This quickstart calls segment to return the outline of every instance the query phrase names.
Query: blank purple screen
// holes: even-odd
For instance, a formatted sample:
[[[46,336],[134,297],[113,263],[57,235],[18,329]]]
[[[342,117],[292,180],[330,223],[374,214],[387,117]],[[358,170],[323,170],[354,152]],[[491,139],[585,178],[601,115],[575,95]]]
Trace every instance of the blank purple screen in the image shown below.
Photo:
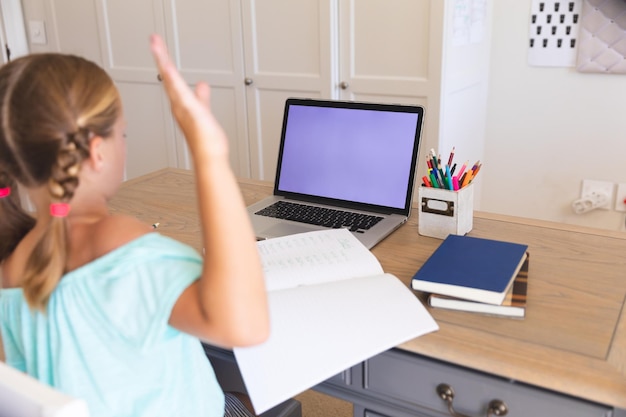
[[[278,188],[284,191],[397,208],[405,207],[417,130],[418,114],[389,111],[353,109],[291,105],[289,109]]]

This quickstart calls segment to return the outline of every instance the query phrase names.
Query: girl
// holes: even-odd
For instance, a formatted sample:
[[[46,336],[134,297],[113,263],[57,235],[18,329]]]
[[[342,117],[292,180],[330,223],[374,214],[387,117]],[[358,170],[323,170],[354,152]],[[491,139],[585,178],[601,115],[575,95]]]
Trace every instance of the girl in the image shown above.
[[[205,254],[204,260],[191,248],[153,232],[151,227],[132,218],[108,214],[107,203],[122,181],[125,156],[125,123],[119,94],[108,75],[94,64],[79,57],[56,54],[38,54],[22,57],[0,68],[0,278],[0,333],[7,363],[69,394],[86,400],[94,417],[223,416],[225,400],[198,338],[226,347],[258,344],[268,337],[269,325],[264,282],[255,242],[235,178],[228,164],[227,138],[209,110],[209,86],[200,82],[193,93],[174,67],[159,36],[151,37],[151,47],[177,122],[183,131],[193,157]],[[24,187],[36,209],[35,219],[19,207],[16,184]],[[245,412],[234,398],[226,402]],[[228,215],[232,222],[221,222]]]

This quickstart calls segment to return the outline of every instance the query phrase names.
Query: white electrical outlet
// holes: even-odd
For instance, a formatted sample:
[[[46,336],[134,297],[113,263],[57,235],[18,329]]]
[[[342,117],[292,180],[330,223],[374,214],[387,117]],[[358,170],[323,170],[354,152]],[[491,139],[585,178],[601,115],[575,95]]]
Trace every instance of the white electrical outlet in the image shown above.
[[[614,183],[605,181],[589,180],[583,180],[581,192],[581,199],[587,198],[591,198],[595,201],[603,201],[594,208],[609,210],[613,205],[614,197],[614,190],[615,188]]]
[[[617,211],[621,211],[626,212],[626,183],[619,183],[621,184],[617,184],[616,196],[615,201],[615,210]]]
[[[47,38],[46,34],[45,25],[43,21],[32,20],[27,23],[29,24],[30,42],[33,44],[40,44],[44,45],[47,44]]]

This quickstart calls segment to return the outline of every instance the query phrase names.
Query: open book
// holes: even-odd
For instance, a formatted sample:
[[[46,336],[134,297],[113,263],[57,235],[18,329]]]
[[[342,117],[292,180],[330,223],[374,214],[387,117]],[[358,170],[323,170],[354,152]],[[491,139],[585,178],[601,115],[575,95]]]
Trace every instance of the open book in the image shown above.
[[[406,341],[438,329],[437,324],[411,290],[393,275],[385,274],[375,256],[346,229],[331,229],[260,241],[258,245],[266,276],[270,311],[271,333],[268,341],[258,346],[233,349],[255,411],[259,414],[358,363]]]

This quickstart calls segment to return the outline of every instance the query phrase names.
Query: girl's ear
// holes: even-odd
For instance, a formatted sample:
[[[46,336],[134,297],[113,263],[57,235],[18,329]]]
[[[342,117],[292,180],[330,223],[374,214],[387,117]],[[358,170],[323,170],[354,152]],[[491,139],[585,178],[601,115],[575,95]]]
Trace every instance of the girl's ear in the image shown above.
[[[105,159],[102,145],[103,143],[103,138],[99,136],[95,136],[91,138],[89,145],[90,153],[89,158],[83,161],[89,164],[90,168],[97,172],[101,171],[105,164]]]

